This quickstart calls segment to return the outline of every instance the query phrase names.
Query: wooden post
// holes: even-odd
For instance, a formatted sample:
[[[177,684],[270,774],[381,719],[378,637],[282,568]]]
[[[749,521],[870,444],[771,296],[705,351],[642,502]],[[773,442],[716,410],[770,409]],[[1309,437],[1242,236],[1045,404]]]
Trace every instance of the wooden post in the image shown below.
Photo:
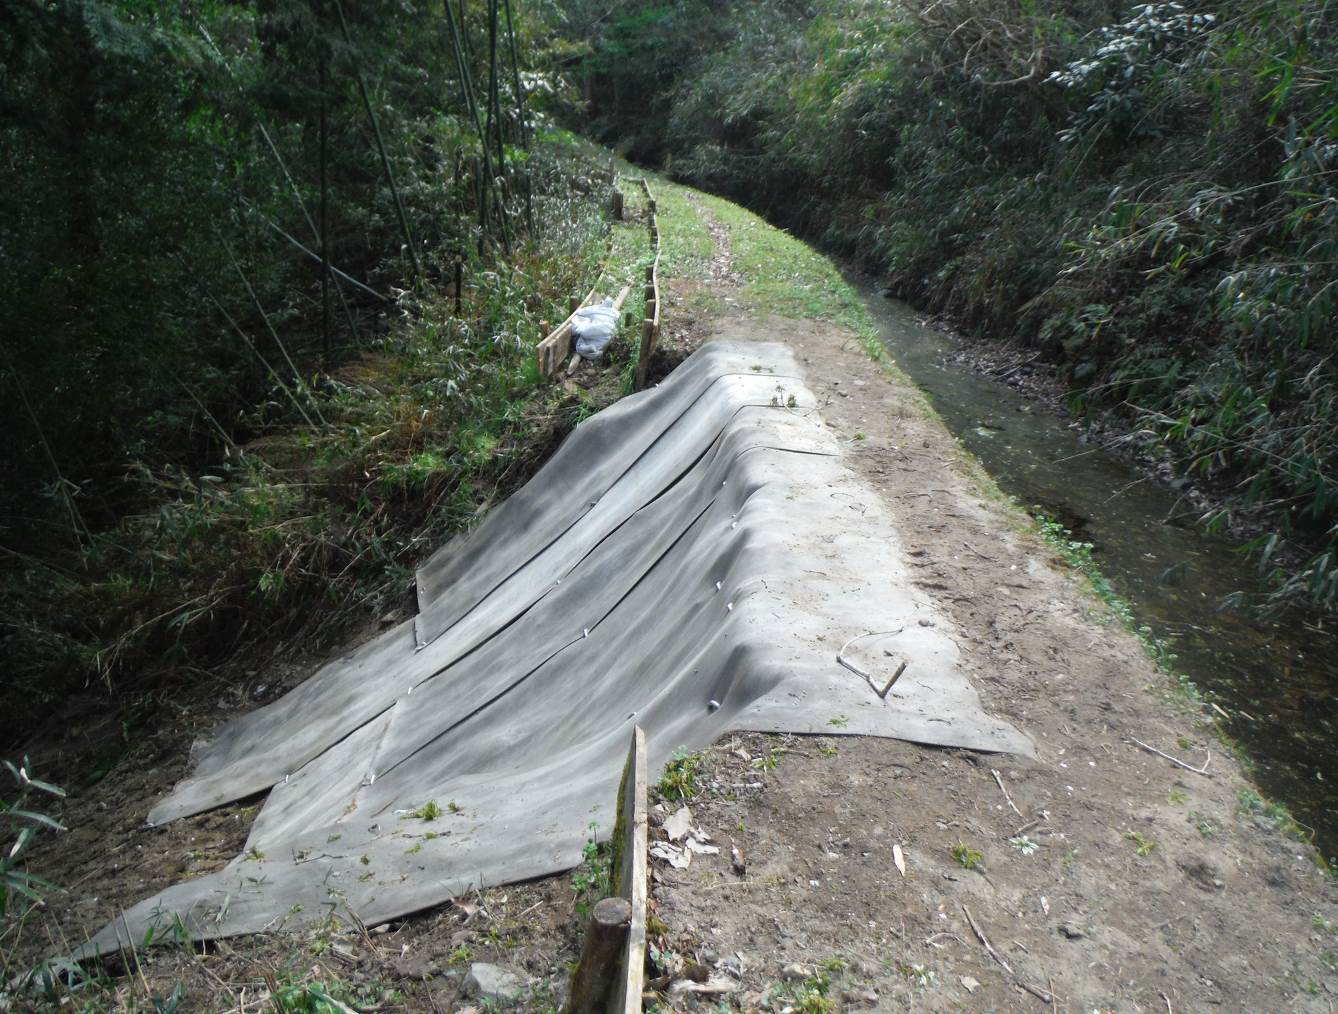
[[[620,190],[614,187],[611,194],[610,203],[610,209],[611,217],[616,221],[623,221],[624,217],[624,196]]]
[[[642,325],[642,333],[634,382],[634,390],[643,390],[646,384],[649,361],[653,349],[654,329],[653,319],[644,319]]]
[[[612,858],[613,886],[616,894],[629,900],[632,910],[630,926],[627,933],[620,979],[607,1007],[610,1014],[640,1014],[643,1008],[642,997],[645,982],[646,928],[649,877],[648,860],[649,816],[648,797],[648,763],[645,731],[638,726],[633,729],[632,741],[620,788],[617,819],[613,838],[614,852]]]
[[[573,974],[566,1014],[599,1014],[605,1010],[611,997],[616,994],[622,955],[632,920],[632,903],[622,896],[603,899],[595,905],[589,922],[579,962]]]

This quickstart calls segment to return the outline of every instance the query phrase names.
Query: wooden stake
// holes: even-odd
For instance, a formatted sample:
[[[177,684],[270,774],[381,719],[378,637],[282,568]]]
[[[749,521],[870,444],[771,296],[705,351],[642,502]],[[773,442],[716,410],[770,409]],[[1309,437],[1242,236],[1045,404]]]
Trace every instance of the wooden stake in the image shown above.
[[[595,905],[589,922],[579,962],[573,974],[569,1000],[566,1008],[567,1014],[595,1014],[604,1010],[614,991],[620,968],[622,953],[631,924],[632,908],[630,901],[622,897],[604,898]]]
[[[613,840],[615,850],[612,865],[615,891],[630,901],[632,911],[619,981],[610,998],[608,1009],[612,1014],[640,1014],[643,1008],[642,995],[645,979],[647,906],[649,881],[648,854],[649,823],[646,733],[638,726],[634,730],[619,795],[618,814]]]

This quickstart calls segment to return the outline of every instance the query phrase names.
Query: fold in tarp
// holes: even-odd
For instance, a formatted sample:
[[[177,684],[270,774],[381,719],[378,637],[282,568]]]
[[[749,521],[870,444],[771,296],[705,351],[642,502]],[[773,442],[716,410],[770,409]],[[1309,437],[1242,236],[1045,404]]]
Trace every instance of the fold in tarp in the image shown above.
[[[644,727],[656,770],[679,748],[699,749],[730,730],[872,735],[989,751],[1032,752],[1026,736],[982,711],[975,691],[960,672],[948,621],[911,585],[894,530],[878,498],[843,464],[841,448],[823,426],[789,351],[780,345],[711,343],[692,356],[658,388],[629,397],[581,424],[537,476],[474,529],[441,549],[417,573],[419,615],[326,666],[284,698],[226,725],[196,751],[196,770],[149,814],[159,824],[269,789],[242,854],[219,873],[176,885],[140,903],[85,945],[80,954],[116,949],[120,938],[180,920],[198,938],[232,935],[354,913],[368,926],[431,906],[474,888],[557,872],[577,865],[593,819],[607,836],[628,735],[635,724]],[[836,655],[851,638],[890,631],[845,659],[883,683],[889,657],[874,645],[891,644],[907,670],[885,699]],[[430,801],[441,815],[423,819]]]

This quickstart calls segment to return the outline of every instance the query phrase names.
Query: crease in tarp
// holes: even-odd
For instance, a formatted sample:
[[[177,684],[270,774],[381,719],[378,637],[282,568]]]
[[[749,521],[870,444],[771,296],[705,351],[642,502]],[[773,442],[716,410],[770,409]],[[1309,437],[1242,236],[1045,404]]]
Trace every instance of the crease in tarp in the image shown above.
[[[757,403],[770,384],[808,405],[813,395],[787,376],[794,357],[779,345],[713,343],[698,351],[656,389],[628,399],[579,426],[535,479],[460,541],[435,555],[418,589],[437,621],[455,617],[421,652],[411,620],[328,664],[282,699],[225,725],[198,753],[197,770],[153,810],[160,819],[174,819],[270,788],[242,853],[220,872],[170,886],[126,911],[120,936],[180,918],[193,937],[219,937],[347,913],[371,925],[443,902],[464,890],[556,872],[578,864],[592,814],[606,837],[631,727],[642,725],[656,769],[678,748],[700,749],[730,730],[873,735],[982,750],[1033,752],[1027,737],[986,713],[960,666],[950,623],[912,582],[893,526],[877,495],[844,466],[841,448],[816,415]],[[904,625],[914,662],[885,703],[836,661],[836,647],[857,634]],[[608,497],[600,516],[563,525],[566,508]],[[430,800],[457,805],[433,823],[407,816]],[[80,950],[85,955],[121,946],[110,924]],[[616,452],[613,431],[637,431],[639,445]],[[543,507],[552,490],[561,495],[547,527]],[[741,372],[754,363],[778,373],[761,375]],[[835,490],[859,498],[858,513]]]
[[[595,634],[599,628],[613,613],[647,578],[658,563],[671,553],[674,547],[691,532],[698,522],[716,502],[713,498],[669,546],[646,569],[626,592],[605,610],[603,614],[587,626],[581,628],[583,632],[560,647],[537,665],[501,689],[493,696],[480,704],[472,711],[455,720],[435,737],[415,748],[412,752],[397,760],[381,774],[389,774],[398,766],[409,761],[418,753],[428,748],[438,739],[448,735],[459,726],[501,700],[564,652]]]

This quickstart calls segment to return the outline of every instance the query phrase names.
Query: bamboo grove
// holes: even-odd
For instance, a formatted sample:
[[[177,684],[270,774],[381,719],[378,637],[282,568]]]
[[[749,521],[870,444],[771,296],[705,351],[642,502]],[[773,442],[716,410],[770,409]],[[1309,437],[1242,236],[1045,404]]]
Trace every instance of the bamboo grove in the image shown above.
[[[76,686],[143,667],[196,666],[258,624],[267,629],[302,602],[347,600],[370,564],[384,580],[398,572],[428,510],[462,524],[481,497],[479,477],[506,468],[506,446],[525,397],[531,335],[585,277],[603,224],[588,176],[588,159],[551,127],[564,100],[550,11],[499,0],[245,0],[0,0],[0,265],[9,287],[0,307],[0,643],[13,660],[2,688],[24,716]]]

